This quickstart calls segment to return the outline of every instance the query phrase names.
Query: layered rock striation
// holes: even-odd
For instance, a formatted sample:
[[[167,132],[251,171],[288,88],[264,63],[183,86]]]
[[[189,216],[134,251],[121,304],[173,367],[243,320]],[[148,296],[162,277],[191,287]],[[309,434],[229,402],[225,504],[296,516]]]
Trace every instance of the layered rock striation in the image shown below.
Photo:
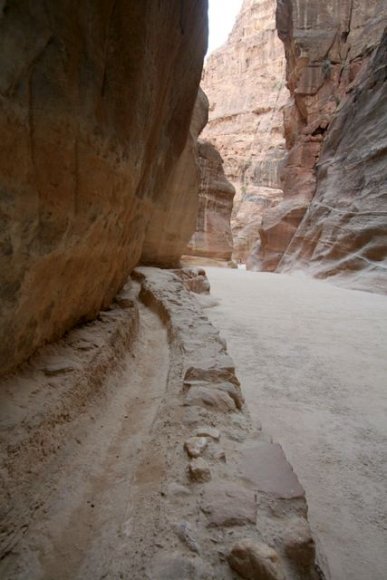
[[[198,150],[201,179],[199,197],[199,205],[195,232],[185,251],[186,255],[190,255],[221,260],[231,260],[233,245],[230,222],[235,192],[234,188],[225,175],[221,156],[215,147],[208,141],[198,140]]]
[[[51,4],[19,0],[0,4],[0,124],[1,138],[0,161],[0,298],[2,305],[0,317],[0,368],[5,372],[27,357],[42,343],[60,336],[78,321],[93,318],[99,310],[109,304],[141,256],[150,219],[160,219],[153,211],[164,204],[169,212],[168,198],[172,190],[171,175],[185,147],[201,73],[207,33],[206,1],[133,2],[98,0],[92,4],[60,0]],[[180,210],[174,213],[174,230],[184,231]],[[146,251],[148,258],[154,249],[148,232]],[[184,232],[181,236],[188,240],[192,232]],[[154,261],[164,261],[160,252]],[[194,212],[195,202],[186,204]]]
[[[198,137],[208,120],[208,100],[204,92],[199,88],[187,141],[182,153],[172,171],[162,194],[152,206],[150,219],[146,232],[142,253],[141,262],[148,265],[155,264],[168,267],[178,266],[180,258],[186,248],[187,243],[196,227],[198,213],[200,213],[199,207],[202,203],[203,187],[207,182],[207,178],[202,174],[205,169]]]
[[[280,268],[284,271],[301,268],[318,277],[332,277],[345,281],[349,276],[351,285],[360,288],[387,292],[387,34],[386,30],[379,48],[361,75],[357,86],[352,89],[332,121],[320,155],[316,173],[317,186],[315,195],[280,264]]]
[[[382,73],[374,70],[370,58],[380,43],[384,27],[387,23],[386,0],[375,0],[365,3],[358,0],[319,2],[315,0],[308,2],[288,0],[278,0],[277,23],[279,35],[284,43],[287,62],[287,83],[292,97],[285,110],[285,137],[289,151],[282,175],[282,182],[285,198],[282,204],[265,212],[261,230],[261,244],[256,253],[254,263],[257,269],[270,270],[303,267],[311,260],[322,265],[312,270],[319,275],[329,275],[359,261],[351,259],[362,247],[367,255],[370,237],[365,231],[373,231],[374,244],[379,247],[382,228],[373,226],[376,215],[380,224],[384,210],[383,195],[375,194],[386,181],[376,159],[384,157],[385,109],[380,100],[384,89],[380,86]],[[297,229],[312,199],[314,209],[307,214],[305,225]],[[307,230],[309,251],[298,251]],[[376,84],[366,86],[363,75],[374,78]],[[350,116],[356,118],[359,124],[356,131],[351,125]],[[322,218],[322,205],[316,213],[317,204],[326,205]],[[371,251],[370,258],[381,253]],[[338,126],[342,137],[338,139]]]
[[[282,108],[289,96],[285,84],[285,58],[283,46],[278,37],[275,26],[275,0],[245,0],[232,32],[226,44],[211,55],[206,62],[202,84],[210,102],[209,122],[202,136],[216,146],[224,160],[225,175],[236,188],[232,218],[232,226],[235,258],[245,260],[253,244],[259,237],[259,229],[263,210],[282,200],[279,172],[285,153],[285,142],[283,136]]]

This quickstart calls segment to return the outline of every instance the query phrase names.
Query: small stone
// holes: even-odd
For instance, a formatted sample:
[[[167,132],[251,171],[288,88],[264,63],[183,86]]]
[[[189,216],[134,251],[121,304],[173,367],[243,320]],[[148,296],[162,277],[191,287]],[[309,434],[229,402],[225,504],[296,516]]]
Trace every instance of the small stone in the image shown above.
[[[308,522],[302,518],[297,518],[287,530],[284,536],[285,553],[299,568],[306,569],[313,565],[315,558],[315,545],[313,540]]]
[[[235,571],[243,578],[247,580],[285,580],[285,575],[277,552],[267,545],[253,541],[249,539],[244,539],[234,545],[229,555],[228,560],[230,567]]]
[[[185,405],[192,406],[201,406],[212,410],[224,412],[225,413],[236,410],[236,406],[232,397],[226,392],[214,387],[195,386],[190,388],[186,396]]]
[[[213,527],[242,526],[248,524],[256,524],[257,509],[255,493],[236,484],[228,483],[214,483],[207,487],[204,493],[201,507],[208,519],[208,526]]]
[[[226,463],[226,455],[224,451],[225,450],[219,450],[215,452],[213,456],[216,461],[220,461]]]
[[[45,375],[50,376],[54,376],[58,375],[72,372],[75,370],[79,369],[79,365],[75,361],[51,357],[53,358],[45,363],[41,368],[45,374]]]
[[[176,527],[176,532],[179,538],[188,546],[190,550],[194,552],[199,553],[199,546],[197,541],[194,535],[194,533],[189,523],[185,521],[181,521]]]
[[[198,459],[193,459],[189,465],[189,474],[192,481],[202,483],[207,482],[211,480],[211,473],[208,465],[206,461],[199,457]]]
[[[188,455],[192,458],[196,458],[200,456],[204,452],[208,445],[208,441],[206,437],[192,437],[184,442],[184,447]]]
[[[200,437],[208,437],[216,441],[219,441],[220,437],[220,433],[217,429],[210,426],[202,426],[195,429],[194,435]]]
[[[168,490],[168,495],[173,496],[179,496],[183,497],[186,496],[191,495],[191,491],[185,486],[182,485],[175,482],[173,482],[168,485],[167,492]]]
[[[305,493],[296,475],[288,462],[280,445],[270,443],[264,442],[258,442],[246,448],[242,451],[238,468],[241,477],[251,483],[256,490],[268,493],[278,498],[284,499],[303,498]]]

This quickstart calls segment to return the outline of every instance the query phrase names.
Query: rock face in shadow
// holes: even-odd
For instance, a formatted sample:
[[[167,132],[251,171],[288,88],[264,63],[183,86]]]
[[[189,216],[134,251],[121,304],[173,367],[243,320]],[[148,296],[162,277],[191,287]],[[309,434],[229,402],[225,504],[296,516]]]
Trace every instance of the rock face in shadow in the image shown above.
[[[323,146],[317,169],[317,190],[308,210],[281,263],[281,269],[285,271],[297,268],[308,269],[314,276],[346,278],[350,276],[351,285],[361,288],[387,291],[387,76],[387,31],[378,50],[361,76],[358,85],[352,90],[333,120]]]
[[[198,140],[198,150],[201,180],[200,184],[199,203],[195,232],[186,249],[184,254],[230,261],[232,255],[233,245],[230,221],[235,190],[231,183],[226,178],[223,167],[223,161],[219,153],[213,145],[206,141]]]
[[[285,198],[282,206],[266,212],[263,218],[262,243],[256,255],[256,262],[263,270],[275,270],[279,264],[317,190],[321,191],[319,184],[323,172],[316,169],[324,140],[330,140],[331,145],[324,149],[323,158],[326,169],[334,156],[336,146],[330,137],[332,120],[338,118],[344,109],[353,89],[359,82],[373,52],[378,46],[387,21],[385,0],[372,0],[366,3],[356,0],[332,0],[322,3],[317,0],[308,1],[277,0],[277,25],[279,36],[284,41],[287,63],[287,83],[292,97],[285,111],[285,136],[289,152],[282,176],[282,182]],[[356,212],[369,211],[367,188],[349,186],[351,179],[346,172],[345,178],[357,207]],[[336,192],[332,212],[339,210],[347,195],[340,187]],[[324,235],[329,245],[336,244],[337,229],[333,228],[328,237]],[[362,132],[367,134],[370,119],[362,114]],[[364,157],[360,150],[366,146],[359,140],[352,146],[354,154],[359,147],[359,155]],[[317,223],[313,236],[316,243],[320,236]],[[351,251],[348,245],[342,248],[341,256]],[[343,211],[350,220],[351,208]],[[379,143],[382,135],[373,134]],[[380,208],[377,203],[372,209],[378,212]],[[369,102],[374,98],[370,89]],[[286,258],[288,264],[292,261]]]
[[[234,247],[233,258],[245,261],[254,243],[259,237],[259,229],[263,211],[282,200],[279,170],[285,155],[285,144],[281,109],[287,101],[288,93],[285,84],[285,58],[284,49],[275,29],[276,0],[244,0],[241,10],[227,43],[211,55],[206,62],[202,84],[210,102],[209,122],[203,133],[203,138],[215,145],[224,160],[224,168],[226,176],[236,188],[232,218],[232,227]]]
[[[163,193],[154,205],[145,238],[141,260],[142,264],[155,264],[168,267],[178,266],[180,257],[184,252],[187,244],[195,230],[199,208],[203,194],[203,165],[200,145],[197,138],[208,121],[208,100],[204,92],[199,88],[187,141],[185,147],[170,176]]]
[[[0,123],[1,139],[0,162],[0,297],[2,304],[0,319],[0,365],[4,372],[27,357],[43,342],[56,338],[80,320],[93,318],[100,309],[108,305],[140,258],[146,231],[154,209],[164,205],[171,194],[170,176],[184,150],[200,78],[207,33],[206,1],[172,0],[163,3],[146,0],[139,2],[103,0],[88,4],[61,0],[51,3],[18,0],[0,5]]]

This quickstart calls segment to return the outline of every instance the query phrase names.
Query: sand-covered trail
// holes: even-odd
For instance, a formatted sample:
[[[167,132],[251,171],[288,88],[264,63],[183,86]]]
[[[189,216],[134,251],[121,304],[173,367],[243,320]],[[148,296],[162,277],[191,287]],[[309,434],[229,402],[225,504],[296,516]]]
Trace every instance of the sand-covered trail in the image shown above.
[[[313,530],[328,560],[332,578],[336,580],[386,580],[387,571],[387,296],[335,288],[327,283],[282,275],[215,268],[207,268],[212,297],[220,303],[206,312],[226,339],[253,417],[261,420],[265,430],[281,443],[306,490]]]

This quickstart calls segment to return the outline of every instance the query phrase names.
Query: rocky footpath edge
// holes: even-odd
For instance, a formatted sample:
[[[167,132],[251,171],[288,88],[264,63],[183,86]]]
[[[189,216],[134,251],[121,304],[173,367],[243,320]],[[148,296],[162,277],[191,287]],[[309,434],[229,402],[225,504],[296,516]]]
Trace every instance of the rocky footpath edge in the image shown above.
[[[258,425],[252,425],[243,397],[233,362],[226,349],[226,344],[204,314],[198,302],[173,272],[151,268],[137,268],[133,276],[141,283],[140,300],[160,316],[167,328],[170,346],[170,365],[166,392],[153,425],[152,440],[135,479],[137,488],[134,492],[134,510],[130,516],[136,525],[132,533],[133,546],[130,569],[133,578],[147,578],[151,580],[214,579],[244,578],[249,579],[314,579],[324,577],[316,561],[315,546],[308,523],[305,493],[279,445],[271,441]]]
[[[95,321],[80,325],[69,332],[60,340],[41,348],[33,357],[14,372],[3,377],[0,384],[0,576],[9,578],[7,571],[7,556],[14,558],[18,551],[18,545],[33,521],[39,520],[45,512],[45,501],[52,491],[52,473],[61,469],[62,460],[73,453],[72,447],[79,445],[94,418],[91,410],[94,405],[101,406],[107,398],[112,387],[113,378],[122,372],[124,356],[128,352],[138,333],[139,315],[133,292],[129,284],[119,294],[109,309],[100,313]]]

